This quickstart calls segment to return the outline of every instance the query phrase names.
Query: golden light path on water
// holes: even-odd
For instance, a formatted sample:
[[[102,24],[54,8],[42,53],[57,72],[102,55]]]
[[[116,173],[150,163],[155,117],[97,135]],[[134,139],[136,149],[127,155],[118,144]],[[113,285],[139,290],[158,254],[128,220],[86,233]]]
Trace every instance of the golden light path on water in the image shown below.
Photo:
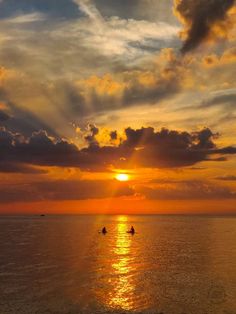
[[[116,308],[120,308],[124,310],[133,310],[132,294],[134,293],[135,286],[134,288],[132,277],[132,265],[130,256],[131,240],[131,236],[126,233],[129,228],[128,223],[128,218],[125,216],[117,216],[116,240],[113,252],[116,257],[116,261],[112,264],[112,268],[117,278],[116,284],[114,289],[109,295],[109,299],[108,303],[110,307]]]

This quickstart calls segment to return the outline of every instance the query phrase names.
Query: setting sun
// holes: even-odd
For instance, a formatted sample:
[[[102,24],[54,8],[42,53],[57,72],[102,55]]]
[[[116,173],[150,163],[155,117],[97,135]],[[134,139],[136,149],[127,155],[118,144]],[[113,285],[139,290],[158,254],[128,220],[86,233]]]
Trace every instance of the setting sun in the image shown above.
[[[129,175],[128,174],[120,173],[116,175],[116,179],[119,181],[128,181],[129,179]]]

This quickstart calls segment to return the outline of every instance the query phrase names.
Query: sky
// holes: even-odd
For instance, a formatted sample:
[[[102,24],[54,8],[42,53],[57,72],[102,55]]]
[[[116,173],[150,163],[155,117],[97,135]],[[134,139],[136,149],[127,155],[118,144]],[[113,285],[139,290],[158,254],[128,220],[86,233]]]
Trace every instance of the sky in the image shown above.
[[[79,213],[110,214],[114,213],[201,214],[236,214],[236,82],[236,2],[232,0],[25,0],[0,0],[0,214],[29,213]],[[124,182],[119,180],[119,174],[126,174]]]

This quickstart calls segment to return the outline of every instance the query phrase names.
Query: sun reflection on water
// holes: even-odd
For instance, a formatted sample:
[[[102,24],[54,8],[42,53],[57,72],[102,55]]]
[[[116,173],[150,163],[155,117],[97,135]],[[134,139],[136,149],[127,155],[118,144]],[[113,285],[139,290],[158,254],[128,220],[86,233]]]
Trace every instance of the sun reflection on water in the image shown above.
[[[132,277],[132,271],[134,270],[132,266],[132,259],[130,256],[131,241],[132,241],[131,237],[127,233],[128,227],[128,218],[125,216],[118,216],[117,221],[116,238],[114,250],[113,252],[115,256],[116,260],[112,265],[112,268],[117,278],[114,284],[115,286],[114,290],[110,293],[109,298],[109,306],[116,308],[120,308],[124,310],[133,310],[133,302],[134,286]]]

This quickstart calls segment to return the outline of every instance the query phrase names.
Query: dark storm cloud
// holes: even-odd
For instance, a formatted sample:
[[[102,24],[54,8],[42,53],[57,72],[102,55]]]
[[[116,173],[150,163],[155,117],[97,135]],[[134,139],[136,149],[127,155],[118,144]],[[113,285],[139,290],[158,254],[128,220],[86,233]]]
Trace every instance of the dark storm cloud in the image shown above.
[[[24,138],[21,134],[17,133],[13,133],[9,131],[4,128],[0,128],[0,163],[4,164],[8,162],[12,164],[15,163],[19,163],[39,165],[48,165],[54,166],[58,165],[62,166],[77,165],[78,151],[77,147],[74,145],[62,140],[58,142],[54,142],[47,134],[45,131],[34,132],[30,138]]]
[[[13,133],[3,128],[0,129],[0,164],[11,163],[45,166],[77,167],[83,170],[94,171],[107,170],[112,166],[121,168],[138,168],[142,167],[153,168],[164,168],[192,166],[199,162],[208,160],[221,161],[226,160],[226,156],[230,154],[236,154],[236,147],[230,146],[228,147],[218,148],[214,142],[215,135],[211,130],[206,128],[198,132],[193,133],[173,131],[166,129],[159,131],[155,131],[152,127],[137,129],[127,128],[125,131],[126,138],[117,146],[100,146],[95,137],[99,131],[97,127],[90,125],[90,129],[92,140],[89,141],[89,146],[81,149],[65,140],[56,140],[55,138],[49,137],[45,131],[34,132],[31,137],[27,138],[18,133]]]
[[[206,128],[198,132],[193,133],[173,131],[167,129],[163,129],[157,133],[153,128],[143,128],[138,130],[134,130],[129,127],[126,131],[127,140],[123,142],[122,146],[127,147],[132,150],[139,148],[135,153],[135,155],[139,163],[144,167],[167,167],[181,167],[193,165],[201,161],[208,160],[210,155],[212,154],[212,149],[216,147],[213,141],[215,136],[210,129]]]
[[[57,180],[59,181],[36,182],[20,185],[16,184],[5,186],[7,185],[0,185],[0,203],[22,202],[39,201],[72,200],[98,199],[102,198],[113,197],[129,196],[134,194],[133,189],[129,187],[126,183],[121,183],[115,180],[85,181],[87,180],[77,181],[61,181]]]
[[[227,146],[229,147],[220,148],[222,149],[217,149],[213,150],[213,153],[225,154],[230,155],[236,154],[236,146]]]
[[[176,10],[181,19],[186,24],[187,32],[187,38],[182,47],[182,52],[185,53],[194,49],[198,47],[203,41],[207,39],[210,34],[213,25],[219,23],[223,21],[227,18],[227,13],[233,6],[235,2],[234,0],[193,0],[176,0]]]
[[[20,14],[32,13],[36,11],[42,12],[56,17],[60,17],[75,18],[79,16],[79,12],[78,7],[72,0],[7,0],[0,3],[0,18],[3,18]]]
[[[214,134],[209,128],[206,128],[199,132],[196,132],[196,140],[199,142],[196,144],[196,148],[205,149],[212,149],[216,147],[215,142],[214,144],[213,140],[218,137],[218,134]]]
[[[137,189],[137,193],[138,192],[144,195],[149,199],[172,200],[192,200],[199,199],[197,200],[218,199],[236,199],[236,192],[232,191],[227,187],[217,186],[214,184],[208,182],[196,181],[192,181],[188,180],[190,181],[170,182],[167,187],[165,182],[163,185],[159,185],[156,188],[152,188],[144,186]]]

